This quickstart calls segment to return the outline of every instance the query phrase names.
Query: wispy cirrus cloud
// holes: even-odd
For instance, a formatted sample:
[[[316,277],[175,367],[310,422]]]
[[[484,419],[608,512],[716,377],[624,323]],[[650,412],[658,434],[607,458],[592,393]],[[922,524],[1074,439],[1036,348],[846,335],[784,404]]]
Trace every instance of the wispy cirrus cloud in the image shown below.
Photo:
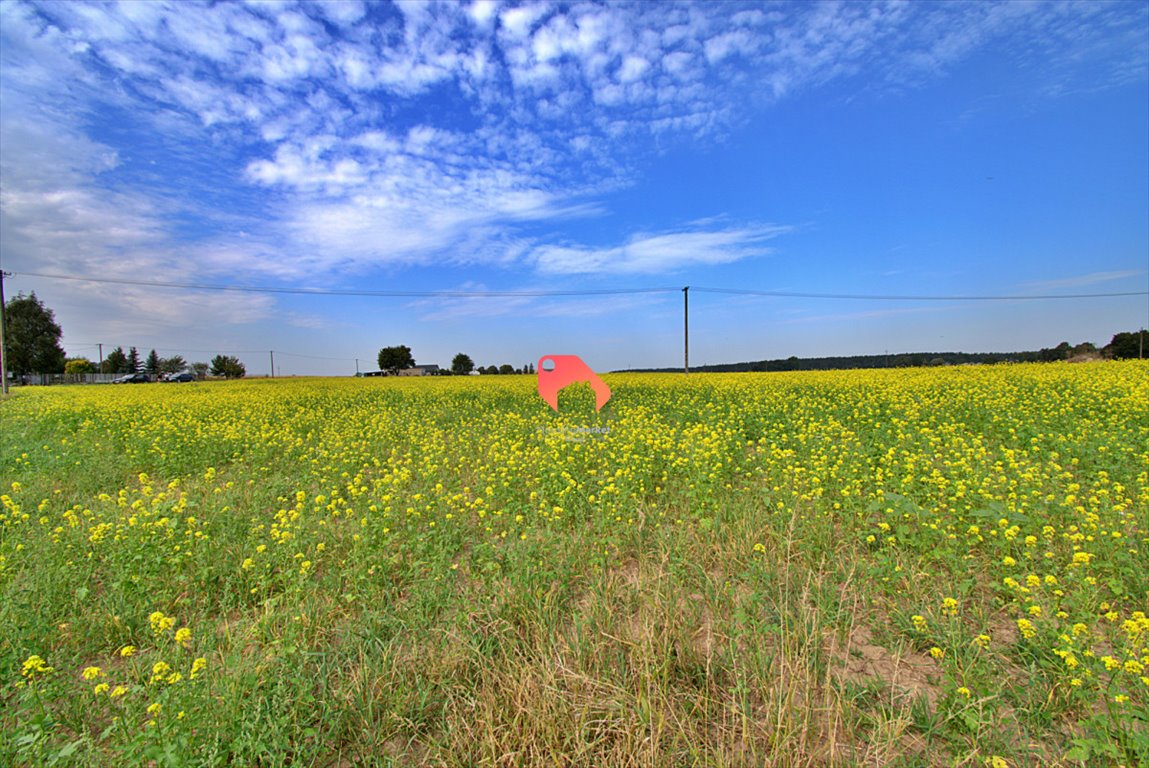
[[[1037,292],[1079,288],[1108,283],[1127,280],[1137,277],[1144,278],[1147,274],[1145,270],[1118,270],[1112,271],[1095,272],[1053,280],[1030,282],[1023,285],[1025,289]],[[1144,289],[1143,282],[1137,289]]]
[[[796,231],[793,226],[770,225],[720,229],[701,227],[679,231],[638,235],[620,246],[594,247],[574,245],[545,245],[535,248],[530,254],[538,270],[545,274],[662,274],[694,266],[711,266],[767,255],[773,251],[765,243],[779,236]]]

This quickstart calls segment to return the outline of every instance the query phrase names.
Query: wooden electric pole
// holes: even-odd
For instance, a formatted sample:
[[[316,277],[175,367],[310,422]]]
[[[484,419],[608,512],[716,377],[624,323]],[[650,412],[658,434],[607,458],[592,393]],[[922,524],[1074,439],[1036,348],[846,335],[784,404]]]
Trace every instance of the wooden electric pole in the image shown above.
[[[682,288],[684,296],[684,373],[689,374],[689,327],[688,304],[688,296],[689,286]]]

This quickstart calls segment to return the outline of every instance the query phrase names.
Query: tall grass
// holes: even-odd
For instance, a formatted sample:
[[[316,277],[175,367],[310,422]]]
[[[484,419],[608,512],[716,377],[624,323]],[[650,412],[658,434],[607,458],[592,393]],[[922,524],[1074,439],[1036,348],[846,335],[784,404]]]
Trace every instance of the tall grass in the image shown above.
[[[21,390],[0,405],[0,686],[0,763],[18,765],[614,765],[1139,765],[1149,762],[1149,557],[1149,367],[1137,362],[818,374],[606,377],[615,395],[600,414],[587,387],[564,391],[557,416],[533,392],[534,379],[310,380]]]

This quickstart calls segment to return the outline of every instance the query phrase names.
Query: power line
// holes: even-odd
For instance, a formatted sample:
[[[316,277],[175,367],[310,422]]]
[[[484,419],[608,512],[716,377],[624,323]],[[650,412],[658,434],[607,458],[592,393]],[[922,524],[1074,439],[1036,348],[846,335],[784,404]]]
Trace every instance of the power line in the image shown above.
[[[7,275],[104,284],[216,291],[327,296],[480,298],[587,296],[662,293],[679,292],[681,287],[658,287],[552,290],[382,290],[374,291],[258,286],[232,286],[185,282],[151,281],[91,277],[31,272],[20,272]],[[1149,295],[1149,291],[1059,294],[960,295],[875,294],[802,292],[690,286],[696,292],[718,294],[789,298],[802,298],[836,300],[919,301],[996,301],[1113,298]]]
[[[691,290],[708,293],[773,297],[846,300],[920,301],[992,301],[1015,300],[1041,300],[1107,298],[1149,295],[1149,291],[1076,294],[1012,295],[922,295],[842,294],[776,291],[766,291],[746,289],[711,288],[691,286]]]
[[[570,290],[531,290],[511,291],[493,290],[485,291],[447,290],[394,290],[372,291],[254,286],[233,286],[178,282],[131,280],[125,279],[103,278],[29,272],[19,272],[20,276],[104,284],[129,285],[133,286],[240,292],[332,296],[386,297],[447,297],[466,298],[511,297],[578,296],[654,293],[680,291],[677,287],[592,289]]]

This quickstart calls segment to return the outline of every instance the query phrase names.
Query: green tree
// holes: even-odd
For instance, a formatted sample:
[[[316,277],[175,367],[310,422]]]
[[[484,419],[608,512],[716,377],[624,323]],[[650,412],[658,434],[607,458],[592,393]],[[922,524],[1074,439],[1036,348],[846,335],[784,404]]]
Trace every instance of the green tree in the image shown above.
[[[4,343],[6,366],[9,371],[17,375],[32,373],[63,373],[67,356],[60,345],[62,330],[55,321],[53,311],[47,308],[33,293],[28,296],[20,294],[8,301],[3,309],[5,315],[6,331]]]
[[[1136,332],[1123,332],[1115,334],[1105,349],[1113,359],[1138,359],[1144,352],[1142,345],[1142,335],[1144,331]]]
[[[246,376],[246,369],[244,365],[237,357],[226,355],[216,355],[211,362],[211,371],[212,375],[229,379],[240,378]]]
[[[130,348],[127,359],[127,373],[139,373],[141,370],[141,363],[139,354],[137,349],[134,346]]]
[[[451,366],[451,372],[456,375],[466,375],[471,373],[474,369],[474,364],[472,359],[467,355],[463,353],[459,353],[453,358]]]
[[[194,376],[199,380],[202,380],[206,378],[210,370],[209,364],[205,362],[194,362],[189,367]]]
[[[500,375],[510,375],[515,373],[515,370],[513,366],[509,364],[504,364],[500,366],[498,371]]]
[[[184,358],[178,354],[168,358],[161,358],[159,368],[161,372],[169,374],[178,374],[188,367]]]
[[[129,364],[128,358],[121,347],[116,347],[113,351],[108,354],[101,367],[103,373],[109,373],[120,374],[129,372],[128,368]]]
[[[65,374],[73,375],[78,374],[86,374],[95,372],[95,366],[87,359],[82,357],[70,359],[66,361],[64,370]]]
[[[400,369],[415,367],[415,362],[410,348],[406,346],[394,346],[381,348],[377,358],[379,369],[395,375]]]
[[[157,376],[161,371],[161,361],[155,349],[152,349],[149,354],[144,365],[145,372],[153,376]]]

